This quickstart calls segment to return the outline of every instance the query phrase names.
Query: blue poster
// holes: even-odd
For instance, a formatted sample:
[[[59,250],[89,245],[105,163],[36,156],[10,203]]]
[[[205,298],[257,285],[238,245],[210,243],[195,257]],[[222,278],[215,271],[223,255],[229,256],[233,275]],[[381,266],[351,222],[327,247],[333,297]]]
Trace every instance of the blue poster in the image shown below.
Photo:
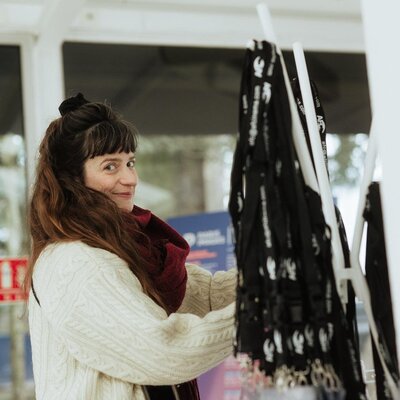
[[[177,217],[168,219],[168,223],[182,235],[190,245],[191,250],[187,260],[188,263],[193,263],[199,265],[213,273],[219,270],[226,270],[236,266],[234,254],[234,248],[232,240],[233,236],[233,230],[228,212],[213,212]]]

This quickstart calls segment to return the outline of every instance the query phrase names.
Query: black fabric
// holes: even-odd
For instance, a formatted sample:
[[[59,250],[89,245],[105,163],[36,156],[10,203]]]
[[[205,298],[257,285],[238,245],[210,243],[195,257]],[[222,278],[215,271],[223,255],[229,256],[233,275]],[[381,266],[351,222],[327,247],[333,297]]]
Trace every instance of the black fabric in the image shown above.
[[[187,381],[184,385],[164,386],[144,386],[147,393],[148,400],[184,400],[182,399],[192,400],[201,399],[196,385],[189,385]],[[174,388],[176,392],[175,394],[173,388]],[[196,382],[195,381],[190,382]]]
[[[346,390],[347,400],[365,399],[365,388],[361,378],[361,371],[355,348],[354,333],[348,324],[336,290],[332,267],[330,231],[325,222],[319,196],[305,185],[293,143],[290,111],[281,62],[274,46],[266,42],[254,42],[254,50],[247,50],[242,78],[240,104],[239,135],[235,152],[231,178],[231,192],[229,207],[235,234],[235,247],[239,276],[237,296],[236,333],[235,351],[247,353],[253,360],[257,360],[265,374],[272,377],[276,385],[299,384],[329,385],[327,378],[331,379],[332,386],[326,390],[339,389],[339,376]],[[339,357],[334,354],[340,347],[343,354]]]
[[[368,223],[367,236],[366,259],[365,270],[366,268],[366,277],[370,292],[371,298],[371,306],[379,335],[380,349],[383,354],[389,370],[395,382],[399,383],[399,374],[392,306],[385,242],[379,184],[374,181],[369,188],[366,207],[363,216]],[[377,398],[380,400],[394,400],[390,393],[374,341],[372,341],[374,366],[375,372]]]
[[[172,390],[172,386],[145,386],[144,390],[146,390],[147,391],[146,396],[146,400],[155,400],[159,399],[172,400],[176,400],[176,398]]]
[[[326,141],[326,129],[327,125],[326,116],[320,98],[316,84],[311,79],[310,84],[314,107],[315,109],[321,144],[327,172],[329,176],[328,163],[328,159]],[[349,328],[353,330],[354,351],[355,350],[357,359],[360,359],[360,355],[358,335],[357,321],[355,301],[355,292],[350,282],[347,282],[347,289],[346,317]],[[298,78],[297,77],[292,80],[292,88],[298,111],[305,136],[309,152],[315,169],[315,165],[307,123],[304,105]],[[336,205],[335,210],[338,227],[345,263],[345,268],[350,268],[350,252],[345,229],[340,211]]]

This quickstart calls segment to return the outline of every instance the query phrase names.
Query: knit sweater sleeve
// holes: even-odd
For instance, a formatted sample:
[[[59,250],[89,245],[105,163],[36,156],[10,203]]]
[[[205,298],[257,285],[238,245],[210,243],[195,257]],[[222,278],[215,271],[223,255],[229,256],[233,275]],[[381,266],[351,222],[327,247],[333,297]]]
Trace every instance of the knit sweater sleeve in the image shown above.
[[[233,268],[227,271],[218,271],[213,275],[208,271],[196,265],[187,264],[188,279],[185,297],[181,306],[177,312],[183,313],[187,312],[195,314],[199,316],[204,316],[210,311],[220,310],[234,301],[236,296],[237,270]]]
[[[139,281],[120,258],[106,251],[89,247],[79,242],[56,245],[41,256],[36,263],[34,277],[35,288],[41,303],[41,309],[58,336],[64,343],[71,355],[80,362],[107,375],[136,384],[158,385],[179,383],[192,379],[216,365],[232,353],[232,344],[234,309],[233,303],[218,311],[211,312],[202,318],[193,314],[167,314],[143,292]]]

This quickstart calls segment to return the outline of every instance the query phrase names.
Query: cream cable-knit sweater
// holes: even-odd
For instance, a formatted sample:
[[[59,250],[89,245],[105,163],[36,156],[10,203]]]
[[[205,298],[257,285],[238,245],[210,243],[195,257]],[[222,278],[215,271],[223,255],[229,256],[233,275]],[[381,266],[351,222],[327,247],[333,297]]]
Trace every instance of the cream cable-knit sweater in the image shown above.
[[[36,263],[33,278],[36,292],[41,304],[40,308],[31,292],[29,300],[29,317],[36,396],[36,400],[128,400],[145,399],[140,385],[152,385],[175,384],[192,379],[221,362],[226,357],[232,353],[232,343],[234,319],[234,296],[236,281],[236,271],[218,272],[214,276],[199,267],[187,265],[188,275],[187,292],[179,312],[168,315],[144,293],[138,280],[119,257],[107,251],[90,247],[80,242],[51,244],[42,253]]]

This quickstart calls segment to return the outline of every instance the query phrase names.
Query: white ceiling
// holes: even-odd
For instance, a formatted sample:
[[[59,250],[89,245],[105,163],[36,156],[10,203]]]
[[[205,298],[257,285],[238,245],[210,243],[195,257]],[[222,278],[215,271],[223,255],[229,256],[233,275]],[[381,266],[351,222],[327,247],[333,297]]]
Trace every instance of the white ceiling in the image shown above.
[[[17,43],[28,35],[43,35],[58,36],[62,40],[73,41],[113,43],[131,43],[231,47],[243,47],[251,38],[263,38],[260,22],[255,8],[261,0],[59,0],[0,0],[0,43]],[[267,0],[267,4],[271,13],[275,32],[281,47],[288,48],[296,41],[300,41],[306,49],[313,50],[362,52],[364,48],[362,23],[359,0]]]

